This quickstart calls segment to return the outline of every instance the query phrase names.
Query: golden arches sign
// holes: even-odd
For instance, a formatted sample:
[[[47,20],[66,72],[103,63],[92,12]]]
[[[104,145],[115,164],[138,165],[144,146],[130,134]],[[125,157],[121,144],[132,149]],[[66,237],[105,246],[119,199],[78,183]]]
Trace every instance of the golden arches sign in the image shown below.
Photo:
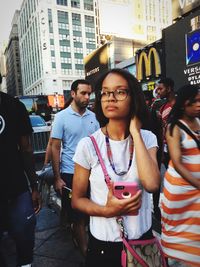
[[[151,47],[147,53],[144,51],[142,51],[138,57],[137,64],[137,78],[138,80],[142,80],[146,77],[148,77],[152,75],[152,67],[151,58],[154,57],[155,70],[155,74],[157,78],[161,73],[161,71],[160,58],[158,53],[154,47]],[[145,74],[144,76],[143,69],[143,63],[144,62],[145,70]]]

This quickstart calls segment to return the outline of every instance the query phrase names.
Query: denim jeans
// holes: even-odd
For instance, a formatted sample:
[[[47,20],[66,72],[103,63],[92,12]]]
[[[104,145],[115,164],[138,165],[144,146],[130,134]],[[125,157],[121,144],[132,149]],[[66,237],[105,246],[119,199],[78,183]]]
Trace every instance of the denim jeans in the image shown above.
[[[31,195],[29,191],[23,193],[14,199],[3,202],[0,203],[0,240],[1,240],[3,232],[6,231],[9,233],[14,240],[16,245],[17,261],[17,266],[24,265],[32,262],[33,258],[34,238],[34,234],[36,222],[36,219],[33,207]]]

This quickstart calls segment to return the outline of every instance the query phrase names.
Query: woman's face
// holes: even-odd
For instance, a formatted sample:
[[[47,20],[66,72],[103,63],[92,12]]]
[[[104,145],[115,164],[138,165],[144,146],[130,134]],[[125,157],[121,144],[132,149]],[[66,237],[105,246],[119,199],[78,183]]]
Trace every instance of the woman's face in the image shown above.
[[[192,103],[188,100],[185,102],[184,108],[184,112],[187,116],[192,117],[199,117],[200,115],[200,92],[199,92],[194,99]]]
[[[129,116],[130,108],[131,98],[129,94],[129,90],[127,81],[120,75],[115,73],[111,73],[107,75],[102,84],[102,89],[101,94],[102,92],[101,101],[102,109],[105,117],[109,119],[122,119],[127,118],[128,114]]]

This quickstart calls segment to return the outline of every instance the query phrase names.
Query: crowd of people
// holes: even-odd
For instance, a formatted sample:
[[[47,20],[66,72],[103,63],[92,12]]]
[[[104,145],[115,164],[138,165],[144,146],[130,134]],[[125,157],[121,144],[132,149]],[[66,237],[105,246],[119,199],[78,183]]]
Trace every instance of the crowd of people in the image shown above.
[[[62,200],[61,214],[66,214],[70,224],[74,243],[78,246],[85,259],[85,267],[102,266],[128,267],[143,266],[149,267],[164,266],[200,266],[200,106],[200,89],[194,85],[186,85],[175,91],[173,79],[165,77],[159,80],[153,94],[143,92],[140,84],[134,76],[125,70],[121,69],[113,69],[104,73],[96,83],[94,113],[87,108],[92,90],[90,83],[85,80],[75,80],[71,86],[71,99],[68,107],[56,114],[53,125],[46,155],[45,164],[51,159],[54,176],[54,188]],[[17,266],[31,266],[34,237],[35,214],[40,208],[40,200],[37,189],[37,180],[28,136],[31,134],[31,127],[23,105],[1,92],[0,99],[0,141],[1,147],[0,158],[4,165],[1,169],[5,179],[0,178],[0,219],[0,238],[3,231],[8,230],[15,238],[18,255]],[[153,195],[154,215],[162,224],[161,244],[153,235],[152,224],[151,195]],[[13,121],[10,116],[7,106],[10,102],[18,115],[17,120]],[[29,235],[23,235],[25,221],[29,222],[30,226]],[[161,164],[165,165],[166,171],[163,182],[160,173]],[[163,196],[161,200],[161,211],[159,203],[161,183],[163,183]],[[14,163],[14,168],[8,172],[9,162]],[[12,222],[16,217],[20,222],[14,226]],[[28,177],[30,186],[28,187],[26,176]],[[11,183],[17,187],[9,187]]]

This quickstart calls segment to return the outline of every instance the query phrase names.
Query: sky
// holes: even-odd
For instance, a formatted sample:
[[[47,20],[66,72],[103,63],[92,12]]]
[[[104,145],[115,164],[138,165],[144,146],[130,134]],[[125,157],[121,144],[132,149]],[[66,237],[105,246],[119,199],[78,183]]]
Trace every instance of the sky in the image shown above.
[[[24,1],[22,0],[0,0],[0,39],[0,47],[2,46],[4,41],[8,41],[8,39],[11,29],[11,25],[15,10],[18,9],[20,9],[21,3]]]

